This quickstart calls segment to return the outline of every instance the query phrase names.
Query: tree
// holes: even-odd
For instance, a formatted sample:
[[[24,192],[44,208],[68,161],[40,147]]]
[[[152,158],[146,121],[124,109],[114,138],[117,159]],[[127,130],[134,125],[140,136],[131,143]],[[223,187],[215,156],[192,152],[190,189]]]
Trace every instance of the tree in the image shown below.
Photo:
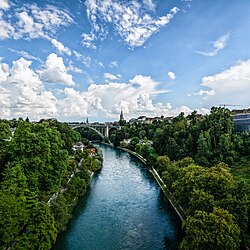
[[[27,222],[29,216],[25,208],[25,205],[23,201],[19,198],[12,194],[0,191],[0,245],[0,249],[2,249],[1,247],[6,248],[7,248],[19,233]]]
[[[31,211],[31,220],[29,224],[24,233],[17,237],[16,242],[15,249],[17,250],[28,249],[32,250],[41,249],[50,249],[53,243],[55,242],[57,234],[57,230],[55,226],[55,221],[53,217],[47,204],[43,202],[36,202],[33,207]]]
[[[159,156],[157,159],[157,164],[156,169],[161,176],[162,174],[162,172],[166,171],[168,166],[171,164],[170,160],[168,156],[164,155],[165,156]]]
[[[216,200],[220,200],[230,195],[234,190],[236,186],[236,182],[234,181],[233,177],[230,173],[228,167],[225,163],[220,163],[206,170],[206,172],[204,176],[205,178],[205,183],[204,188],[208,193],[213,194]]]
[[[12,134],[8,123],[6,122],[0,121],[0,140],[4,140],[9,139],[9,138]]]
[[[133,151],[134,151],[136,146],[140,141],[141,140],[137,137],[133,137],[130,142],[129,145],[129,149]]]
[[[189,200],[190,202],[191,193],[195,190],[200,190],[203,186],[204,184],[205,168],[192,164],[187,167],[181,168],[178,173],[178,177],[174,183],[172,184],[172,188],[174,191],[174,195],[177,200],[183,207],[184,208],[188,208]]]
[[[191,193],[188,209],[188,213],[191,214],[192,214],[196,211],[194,210],[199,210],[207,212],[212,212],[214,207],[216,206],[216,202],[213,195],[206,192],[202,190],[196,190],[196,189]]]
[[[202,249],[225,250],[223,249],[231,250],[235,250],[239,248],[240,242],[240,229],[234,221],[234,217],[226,210],[219,208],[214,208],[212,212],[196,211],[194,216],[188,216],[187,220],[185,221],[183,226],[185,230],[186,234],[180,246],[182,250],[197,249]]]
[[[197,153],[195,157],[196,161],[201,164],[207,166],[211,165],[210,164],[210,159],[212,155],[211,140],[209,131],[205,131],[200,133],[199,138],[197,142]]]
[[[55,219],[55,225],[58,231],[62,231],[66,229],[66,227],[67,223],[71,216],[70,214],[70,210],[65,197],[61,194],[51,203],[50,209]]]

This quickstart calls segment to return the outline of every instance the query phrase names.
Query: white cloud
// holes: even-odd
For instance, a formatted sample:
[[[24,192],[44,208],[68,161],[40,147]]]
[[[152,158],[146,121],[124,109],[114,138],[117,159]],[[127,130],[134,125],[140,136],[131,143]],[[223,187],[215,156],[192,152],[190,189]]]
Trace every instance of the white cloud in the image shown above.
[[[21,7],[14,7],[7,9],[5,17],[1,16],[3,20],[0,20],[0,39],[14,38],[15,40],[22,39],[31,39],[40,38],[51,39],[50,37],[56,34],[60,26],[68,26],[74,22],[71,16],[65,11],[63,11],[53,6],[48,5],[43,8],[39,8],[37,5],[33,4],[29,5],[27,4]],[[7,1],[0,0],[2,4]],[[11,18],[15,15],[15,19]]]
[[[220,37],[215,41],[213,43],[214,50],[209,52],[205,52],[197,51],[196,53],[206,56],[207,56],[211,57],[216,55],[218,52],[226,47],[229,39],[230,37],[229,33],[226,34]]]
[[[204,96],[202,95],[208,96],[215,95],[215,91],[213,89],[211,90],[200,90],[197,92],[193,93],[193,95],[200,96]]]
[[[9,75],[9,66],[5,63],[1,63],[0,66],[0,82],[2,82],[6,81],[6,80]]]
[[[102,68],[105,68],[104,64],[101,62],[99,62],[99,66]]]
[[[113,81],[115,80],[119,80],[121,77],[121,75],[120,74],[114,75],[110,73],[104,73],[103,77],[106,79]]]
[[[148,8],[150,10],[155,10],[155,6],[156,8],[154,1],[152,0],[143,0],[143,4],[145,4]]]
[[[141,115],[142,112],[153,115],[156,114],[161,113],[164,108],[167,109],[167,106],[162,105],[158,107],[152,103],[154,98],[157,94],[169,92],[166,90],[158,90],[157,88],[159,84],[148,76],[137,75],[126,83],[120,83],[112,82],[104,84],[91,84],[86,91],[82,92],[76,91],[68,87],[65,93],[66,97],[62,100],[60,100],[60,107],[64,115],[70,117],[74,114],[77,117],[102,117],[117,118],[117,113],[122,108],[125,113],[132,117],[137,115]]]
[[[0,0],[0,9],[6,10],[9,9],[10,6],[8,0]]]
[[[84,119],[88,116],[100,120],[100,118],[117,120],[120,110],[123,109],[126,119],[143,115],[151,116],[151,117],[164,115],[169,116],[177,115],[181,112],[189,113],[193,111],[185,106],[173,108],[170,103],[155,102],[157,96],[168,92],[169,90],[159,89],[160,84],[148,76],[137,75],[126,82],[120,83],[116,82],[112,82],[100,84],[90,83],[89,87],[84,91],[80,91],[68,86],[63,89],[48,90],[46,82],[55,82],[59,81],[64,83],[70,85],[65,79],[67,72],[63,63],[62,59],[54,54],[50,54],[47,58],[44,69],[39,71],[34,71],[31,67],[31,62],[22,58],[13,62],[12,67],[2,62],[0,65],[0,111],[3,118],[20,117],[24,117],[28,116],[32,119],[39,119],[47,117],[55,117],[61,120],[79,120]],[[54,65],[60,65],[58,70]],[[56,93],[56,97],[53,93]]]
[[[53,53],[48,56],[44,66],[44,69],[38,71],[39,74],[41,79],[45,82],[52,83],[59,83],[64,84],[70,86],[74,86],[75,84],[73,80],[72,75],[68,74],[66,66],[64,64],[62,57],[59,57],[55,54]]]
[[[43,84],[36,73],[30,69],[31,62],[24,59],[23,57],[18,60],[13,62],[13,66],[11,67],[4,63],[0,64],[0,87],[1,91],[0,100],[0,111],[3,116],[7,118],[14,117],[12,116],[18,117],[22,116],[23,117],[28,116],[37,119],[42,116],[44,117],[53,116],[56,114],[56,99],[51,92],[45,90]]]
[[[64,53],[70,56],[71,54],[71,50],[63,45],[63,44],[55,39],[51,39],[51,43],[52,43],[59,53]]]
[[[154,105],[153,107],[152,99],[150,99],[150,95],[147,93],[143,93],[142,95],[141,93],[137,99],[138,111],[141,112],[141,111],[146,112],[151,112],[155,110]]]
[[[92,42],[97,38],[95,34],[91,33],[92,34],[87,34],[83,33],[82,35],[83,41],[82,39],[82,43],[85,47],[90,48],[96,49],[96,47]]]
[[[12,37],[14,33],[14,27],[10,24],[4,20],[0,20],[0,40],[2,40]]]
[[[42,60],[39,58],[32,55],[25,51],[20,50],[22,51],[20,51],[9,48],[8,50],[21,56],[25,58],[30,60],[34,60],[40,63],[42,63]]]
[[[214,75],[203,77],[201,81],[201,85],[210,89],[205,93],[204,91],[199,93],[209,94],[211,95],[206,95],[206,101],[210,106],[214,105],[218,105],[220,103],[238,104],[249,107],[250,102],[249,98],[250,82],[250,60],[246,60],[248,61],[243,61],[237,64],[232,66],[228,69]]]
[[[168,74],[169,78],[173,80],[177,79],[176,78],[176,76],[174,72],[169,71]]]
[[[108,26],[112,25],[113,29],[119,34],[128,46],[132,48],[143,45],[149,38],[161,28],[167,25],[174,16],[179,10],[177,7],[172,8],[169,13],[164,16],[159,17],[155,19],[153,18],[147,13],[148,9],[153,9],[155,8],[154,4],[152,0],[144,0],[142,4],[137,0],[118,2],[120,1],[108,0],[104,1],[100,0],[87,0],[86,3],[87,11],[87,15],[92,27],[91,33],[82,35],[83,39],[83,44],[87,47],[91,47],[95,46],[93,42],[98,38],[103,38],[107,35],[108,31]]]
[[[67,69],[70,71],[81,74],[82,73],[84,72],[79,68],[72,65],[72,62],[68,67]]]
[[[74,50],[73,53],[76,57],[77,60],[82,62],[85,66],[90,67],[91,63],[92,60],[90,56],[85,56],[78,52]]]

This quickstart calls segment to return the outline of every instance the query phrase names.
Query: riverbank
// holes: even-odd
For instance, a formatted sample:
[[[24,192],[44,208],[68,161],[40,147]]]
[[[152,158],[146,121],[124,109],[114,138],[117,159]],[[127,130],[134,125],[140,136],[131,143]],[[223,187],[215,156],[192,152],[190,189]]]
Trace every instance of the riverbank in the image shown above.
[[[82,249],[86,250],[99,249],[108,249],[112,250],[127,249],[168,249],[177,250],[181,239],[181,222],[175,212],[165,198],[154,178],[141,161],[123,151],[103,144],[99,144],[104,156],[103,169],[93,180],[87,193],[88,194],[81,198],[74,209],[73,217],[69,224],[67,230],[60,235],[54,250],[69,250]]]
[[[183,222],[186,217],[186,215],[184,211],[172,195],[171,193],[166,186],[156,170],[152,167],[151,166],[148,170],[151,172],[154,178],[160,187],[163,192],[165,196],[168,200],[172,206],[182,222]],[[119,149],[127,152],[131,154],[141,161],[143,164],[147,165],[147,160],[137,153],[128,149],[120,147],[116,147]],[[107,143],[106,145],[108,145]]]
[[[60,233],[65,230],[66,230],[68,222],[72,218],[72,214],[73,210],[77,203],[80,197],[84,196],[93,178],[94,174],[98,172],[102,168],[102,164],[103,158],[100,150],[97,150],[98,154],[94,156],[89,155],[83,152],[79,152],[80,155],[77,158],[81,157],[81,160],[77,164],[77,166],[66,183],[64,187],[62,187],[59,193],[49,201],[49,205],[51,212],[55,219],[55,225],[58,232]]]

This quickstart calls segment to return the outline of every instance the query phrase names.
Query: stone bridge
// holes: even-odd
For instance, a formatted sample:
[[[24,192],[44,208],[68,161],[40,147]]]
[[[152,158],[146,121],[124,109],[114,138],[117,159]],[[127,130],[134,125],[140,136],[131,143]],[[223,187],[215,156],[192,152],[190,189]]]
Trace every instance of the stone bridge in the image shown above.
[[[83,128],[87,128],[91,129],[101,136],[104,140],[105,137],[109,138],[109,133],[111,129],[117,129],[115,130],[121,129],[121,126],[119,125],[115,125],[111,123],[103,123],[105,124],[97,123],[70,123],[68,124],[72,129]]]

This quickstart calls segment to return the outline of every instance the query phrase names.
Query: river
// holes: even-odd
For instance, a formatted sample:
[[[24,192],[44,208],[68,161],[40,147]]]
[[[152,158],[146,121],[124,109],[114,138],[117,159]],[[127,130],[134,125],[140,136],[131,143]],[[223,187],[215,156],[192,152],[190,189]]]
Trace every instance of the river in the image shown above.
[[[133,156],[128,153],[104,145],[100,145],[104,157],[103,168],[93,179],[91,184],[86,194],[78,203],[73,212],[73,217],[68,225],[67,230],[59,235],[53,250],[118,250],[122,249],[131,250],[143,250],[178,249],[178,245],[180,240],[181,223],[168,201],[165,200],[159,187],[151,174],[142,163]]]

